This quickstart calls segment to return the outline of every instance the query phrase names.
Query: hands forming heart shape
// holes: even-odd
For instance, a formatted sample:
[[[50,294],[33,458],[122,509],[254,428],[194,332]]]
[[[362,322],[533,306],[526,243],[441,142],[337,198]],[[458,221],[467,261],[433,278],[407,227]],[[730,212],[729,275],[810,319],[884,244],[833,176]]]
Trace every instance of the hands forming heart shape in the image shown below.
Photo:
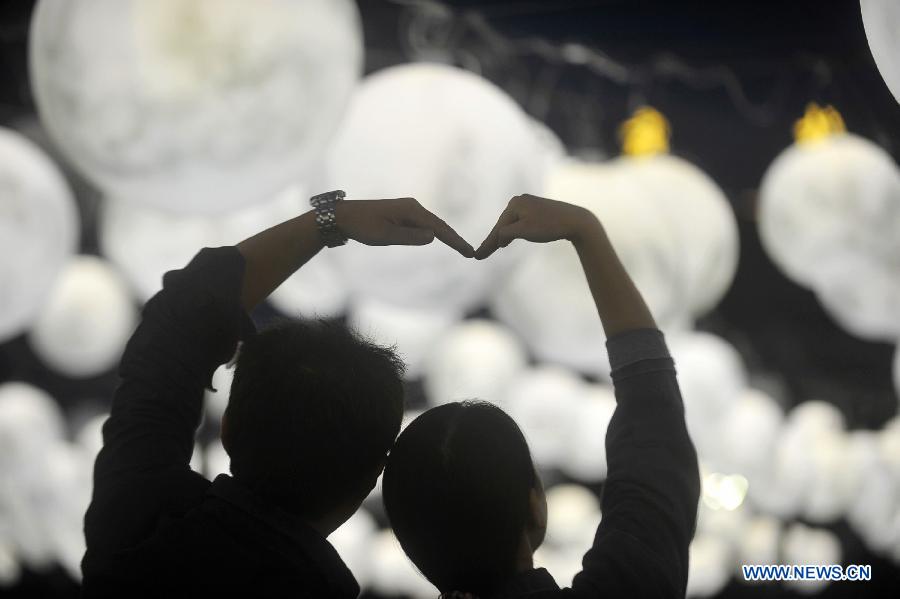
[[[444,221],[412,198],[376,200],[355,200],[340,202],[336,205],[336,218],[343,233],[349,238],[369,246],[404,245],[428,245],[436,238],[467,258],[484,259],[516,239],[542,243],[565,239],[577,244],[598,223],[596,217],[586,209],[563,202],[526,194],[512,198],[492,229],[477,250]]]

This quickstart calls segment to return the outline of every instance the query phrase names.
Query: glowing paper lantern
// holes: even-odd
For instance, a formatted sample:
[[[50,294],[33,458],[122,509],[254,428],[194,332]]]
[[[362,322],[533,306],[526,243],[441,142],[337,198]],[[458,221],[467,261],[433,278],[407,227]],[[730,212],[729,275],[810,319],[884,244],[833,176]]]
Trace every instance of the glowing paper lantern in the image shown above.
[[[43,361],[54,369],[70,377],[86,377],[102,373],[116,366],[137,321],[137,311],[126,286],[117,273],[104,261],[94,256],[83,255],[73,258],[62,274],[29,334],[29,344]]]
[[[719,454],[707,458],[720,460],[724,468],[745,474],[752,481],[754,476],[763,472],[771,463],[773,450],[784,419],[783,413],[779,405],[769,396],[759,390],[747,389],[742,391],[731,409],[727,411],[721,422],[720,433]]]
[[[0,589],[15,586],[19,579],[21,574],[21,567],[12,544],[8,540],[0,540]]]
[[[62,438],[65,430],[65,421],[58,404],[49,394],[29,384],[17,382],[0,383],[0,472],[10,468],[22,467],[34,456],[40,454],[47,445]]]
[[[572,373],[561,368],[549,366],[539,366],[523,373],[510,387],[504,407],[521,429],[529,445],[533,459],[538,468],[552,468],[560,465],[568,449],[584,384]]]
[[[690,316],[699,316],[713,308],[729,288],[737,268],[739,247],[737,223],[732,208],[724,193],[712,179],[695,166],[684,160],[669,154],[669,124],[661,114],[650,108],[639,109],[622,127],[624,155],[611,164],[615,174],[613,186],[624,197],[646,197],[678,238],[678,251],[683,267],[677,270],[683,277],[684,298]]]
[[[527,366],[527,356],[519,341],[503,326],[487,320],[467,320],[448,330],[428,353],[424,369],[426,394],[430,405],[440,405],[454,401],[473,399],[500,403],[510,384]]]
[[[609,376],[609,367],[604,335],[590,291],[574,248],[565,241],[528,247],[522,261],[499,285],[492,301],[492,308],[500,319],[518,332],[539,358],[599,376]],[[672,229],[645,197],[633,197],[619,184],[611,166],[570,161],[560,165],[550,173],[545,191],[546,196],[585,207],[598,216],[620,257],[661,326],[680,320],[683,308],[679,301],[683,298],[677,240]]]
[[[595,495],[588,489],[579,485],[565,484],[552,487],[546,491],[548,515],[545,542],[550,546],[573,553],[584,554],[592,545],[596,530],[601,520],[600,505]]]
[[[388,68],[366,78],[358,89],[328,155],[326,172],[330,187],[346,189],[355,198],[413,197],[452,226],[476,247],[491,228],[511,197],[538,188],[541,182],[543,161],[530,121],[513,100],[494,85],[472,73],[444,65],[416,63]],[[501,252],[484,263],[467,260],[439,242],[426,247],[365,247],[354,243],[335,253],[353,291],[361,296],[404,307],[466,310],[480,303],[498,273],[503,273],[516,252]]]
[[[408,596],[412,599],[432,599],[441,593],[418,572],[406,556],[394,534],[391,530],[383,530],[375,534],[371,544],[371,589],[382,596]]]
[[[708,333],[688,332],[670,336],[668,344],[676,366],[678,379],[685,407],[685,416],[688,429],[701,455],[714,457],[718,455],[718,444],[721,440],[719,433],[729,411],[739,400],[747,385],[747,376],[740,354],[726,340]]]
[[[782,544],[782,553],[785,563],[791,565],[801,565],[820,564],[825,565],[840,564],[842,552],[840,542],[834,534],[827,530],[811,528],[799,523],[794,523],[785,532]],[[828,580],[803,580],[801,581],[787,581],[787,585],[795,587],[797,591],[810,594],[816,593],[829,584]]]
[[[59,170],[37,147],[20,135],[4,128],[0,128],[0,238],[0,306],[0,342],[23,331],[38,313],[58,274],[77,247],[78,231],[78,217],[71,193]]]
[[[860,4],[863,22],[870,49],[882,77],[896,99],[900,102],[900,36],[898,32],[900,28],[900,6],[892,0],[860,0]]]
[[[714,535],[702,534],[695,536],[689,547],[689,567],[686,597],[709,597],[715,595],[724,588],[731,576],[733,550],[725,540]]]
[[[374,519],[365,509],[359,509],[356,513],[329,536],[328,541],[332,544],[355,577],[361,588],[366,588],[370,586],[372,573],[371,552],[371,543],[378,527]]]
[[[352,327],[366,337],[383,346],[395,346],[400,356],[406,365],[406,377],[412,379],[421,375],[425,359],[432,347],[459,318],[458,314],[438,310],[405,308],[375,300],[361,300],[355,302],[351,308],[349,320]]]
[[[760,188],[759,227],[761,239],[770,257],[792,279],[815,290],[823,305],[843,327],[854,334],[868,339],[893,341],[900,336],[900,324],[896,317],[896,306],[900,298],[900,238],[895,234],[900,228],[900,170],[886,152],[871,142],[846,132],[840,116],[832,107],[824,110],[812,104],[794,128],[797,143],[782,152],[766,172]]]
[[[743,564],[773,565],[778,563],[778,554],[781,541],[782,527],[781,521],[771,516],[761,515],[753,518],[747,525],[739,540],[738,560]]]
[[[361,24],[355,4],[347,0],[279,0],[252,5],[240,0],[88,0],[75,3],[43,0],[34,11],[30,39],[31,77],[42,120],[71,160],[111,196],[184,213],[214,213],[266,199],[312,167],[335,128],[362,68]]]
[[[577,404],[573,421],[573,429],[568,444],[565,456],[559,465],[563,472],[577,479],[588,482],[597,482],[605,479],[607,474],[606,446],[605,442],[607,429],[616,407],[615,395],[611,387],[600,385],[591,385],[585,389],[581,399]]]

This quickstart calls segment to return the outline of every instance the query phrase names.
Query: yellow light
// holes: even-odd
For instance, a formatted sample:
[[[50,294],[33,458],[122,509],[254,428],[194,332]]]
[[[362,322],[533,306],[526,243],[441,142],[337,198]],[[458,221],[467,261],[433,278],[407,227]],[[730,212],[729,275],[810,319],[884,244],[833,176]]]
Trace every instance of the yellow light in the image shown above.
[[[619,133],[623,146],[623,154],[636,157],[641,156],[651,156],[668,152],[669,148],[670,126],[666,118],[658,111],[650,107],[640,107],[632,117],[624,122],[619,129]]]
[[[797,143],[811,143],[823,140],[833,135],[845,133],[846,127],[842,117],[838,111],[832,106],[821,107],[815,103],[809,103],[803,116],[794,123],[794,137]]]
[[[714,510],[724,510],[731,511],[737,509],[744,502],[749,486],[749,482],[745,477],[737,474],[731,475],[726,475],[719,473],[712,473],[704,477],[703,484],[703,501],[710,508]]]

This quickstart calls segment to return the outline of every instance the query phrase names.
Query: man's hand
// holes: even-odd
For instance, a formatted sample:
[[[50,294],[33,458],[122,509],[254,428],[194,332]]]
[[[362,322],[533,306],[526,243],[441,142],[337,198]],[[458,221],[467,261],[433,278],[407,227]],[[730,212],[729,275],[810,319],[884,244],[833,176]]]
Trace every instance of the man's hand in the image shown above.
[[[475,257],[480,260],[488,257],[501,247],[505,247],[515,239],[521,239],[533,242],[543,243],[565,239],[578,246],[582,239],[599,228],[599,221],[589,210],[567,203],[526,194],[513,197],[492,230],[475,253]]]
[[[338,228],[349,238],[369,246],[404,245],[428,245],[436,238],[467,258],[473,257],[475,252],[472,246],[444,221],[423,207],[419,202],[412,198],[400,198],[377,200],[350,200],[338,202],[335,206],[335,214]]]

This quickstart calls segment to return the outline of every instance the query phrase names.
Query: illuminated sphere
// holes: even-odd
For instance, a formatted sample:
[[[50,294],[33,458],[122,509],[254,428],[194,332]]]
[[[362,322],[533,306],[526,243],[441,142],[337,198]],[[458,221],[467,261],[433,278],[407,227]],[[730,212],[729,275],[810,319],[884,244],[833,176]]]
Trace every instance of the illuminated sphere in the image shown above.
[[[33,456],[38,455],[51,443],[63,438],[65,431],[65,421],[58,403],[48,394],[42,390],[29,384],[18,382],[0,383],[0,472],[9,467],[17,467],[22,465]]]
[[[70,190],[60,171],[38,147],[20,135],[8,129],[0,128],[0,231],[0,311],[0,342],[24,331],[37,314],[69,257],[77,248],[79,226],[77,210]]]
[[[720,455],[711,457],[718,457],[727,469],[745,474],[752,481],[753,475],[762,472],[770,465],[772,457],[772,451],[783,423],[784,415],[779,405],[767,394],[755,389],[747,389],[742,391],[733,407],[725,413],[720,430]]]
[[[352,516],[337,529],[328,536],[328,540],[337,551],[341,558],[351,571],[361,588],[366,588],[370,585],[371,577],[371,546],[372,540],[377,530],[377,525],[373,517],[364,509],[358,509]]]
[[[162,288],[162,277],[166,271],[183,268],[200,249],[235,244],[267,228],[297,216],[306,210],[303,189],[293,186],[260,204],[215,215],[175,215],[156,208],[107,199],[101,207],[99,233],[101,252],[119,267],[140,299],[146,301]]]
[[[686,597],[711,597],[720,592],[726,585],[731,577],[733,565],[733,550],[727,541],[718,536],[710,534],[699,534],[694,537],[689,548],[689,566]]]
[[[214,213],[266,199],[312,168],[335,129],[362,69],[362,37],[357,6],[348,0],[278,0],[250,4],[242,0],[86,0],[72,2],[40,1],[33,16],[30,39],[31,78],[41,118],[66,155],[111,197],[183,213]]]
[[[545,542],[550,546],[560,549],[566,549],[583,554],[591,547],[601,517],[599,501],[592,492],[583,486],[572,484],[563,484],[551,487],[546,491],[547,509],[547,526]]]
[[[808,527],[800,523],[794,523],[785,531],[782,541],[782,557],[787,565],[800,565],[819,564],[823,565],[840,564],[842,555],[840,540],[831,532],[827,530]],[[794,587],[797,591],[810,594],[818,592],[830,582],[826,580],[787,581],[788,586]]]
[[[326,160],[327,187],[346,189],[355,199],[413,197],[448,223],[476,248],[490,230],[511,197],[540,188],[544,164],[532,124],[517,104],[500,89],[477,75],[447,65],[418,63],[387,68],[364,79],[354,96]],[[506,267],[516,252],[501,252],[484,262],[469,261],[437,241],[426,247],[366,247],[353,243],[334,252],[355,294],[404,307],[466,310],[482,302],[491,283]]]
[[[612,387],[600,385],[591,385],[586,387],[576,407],[573,428],[564,457],[560,465],[561,470],[568,475],[584,482],[596,482],[604,480],[607,476],[606,433],[610,421],[616,408],[615,396]]]
[[[638,157],[623,156],[612,163],[619,192],[626,197],[646,197],[677,236],[679,252],[683,267],[677,271],[682,273],[685,298],[691,316],[699,316],[716,306],[729,288],[737,270],[739,247],[737,222],[729,201],[719,186],[707,175],[694,165],[680,158],[667,154],[659,154],[654,156]]]
[[[527,356],[518,339],[503,326],[489,320],[466,320],[448,330],[428,353],[424,369],[426,394],[430,405],[440,405],[454,401],[474,399],[500,403],[507,389],[516,376],[527,367]]]
[[[605,345],[605,336],[577,254],[570,243],[559,241],[553,243],[529,246],[521,261],[508,276],[500,280],[492,301],[492,307],[498,318],[516,330],[539,358],[564,365],[597,376],[608,377],[609,365]],[[678,241],[673,229],[647,197],[631,195],[630,185],[615,168],[595,163],[566,161],[550,172],[544,192],[546,196],[585,207],[598,216],[622,261],[660,325],[665,326],[684,319],[684,286]]]
[[[39,357],[53,369],[70,377],[89,377],[109,370],[117,365],[127,342],[137,322],[138,315],[126,285],[117,272],[105,261],[94,256],[82,255],[74,258],[62,274],[29,334],[29,343]]]
[[[353,303],[350,310],[349,325],[365,337],[382,346],[395,347],[406,367],[406,378],[413,379],[422,375],[426,358],[432,348],[459,318],[458,314],[440,310],[407,308],[371,299],[362,299]]]
[[[371,590],[383,596],[407,596],[411,599],[432,599],[440,594],[437,590],[427,579],[422,576],[405,554],[394,534],[391,530],[383,530],[376,533],[371,543],[371,554],[370,558],[371,570]]]
[[[900,32],[900,7],[894,0],[860,0],[862,19],[871,52],[882,77],[896,99],[900,102]]]
[[[774,517],[766,515],[759,515],[750,520],[744,528],[743,533],[739,539],[738,555],[739,561],[743,564],[776,564],[781,540],[782,524],[780,520]]]
[[[569,446],[575,425],[575,420],[584,389],[584,384],[575,374],[558,367],[544,365],[526,371],[514,381],[507,394],[504,407],[510,416],[517,422],[527,441],[536,466],[542,469],[557,467],[561,465]]]
[[[842,326],[855,335],[874,340],[895,341],[900,335],[900,324],[896,317],[896,305],[900,298],[900,238],[895,234],[900,228],[900,170],[889,155],[874,143],[849,133],[836,133],[820,139],[794,144],[780,154],[766,172],[761,185],[758,223],[761,240],[769,256],[790,278],[816,291],[824,306]]]
[[[685,416],[688,429],[701,455],[716,456],[718,451],[719,432],[728,412],[739,400],[747,385],[747,374],[740,355],[727,341],[713,334],[700,332],[682,332],[666,339],[675,363],[679,385],[685,406]]]

